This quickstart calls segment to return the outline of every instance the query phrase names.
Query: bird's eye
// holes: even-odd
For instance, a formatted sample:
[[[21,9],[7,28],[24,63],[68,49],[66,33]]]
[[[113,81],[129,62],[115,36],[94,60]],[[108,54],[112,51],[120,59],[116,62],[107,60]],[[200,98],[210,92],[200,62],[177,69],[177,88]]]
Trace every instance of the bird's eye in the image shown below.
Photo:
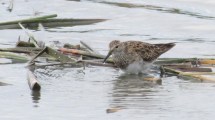
[[[118,44],[117,46],[114,48],[118,48]]]

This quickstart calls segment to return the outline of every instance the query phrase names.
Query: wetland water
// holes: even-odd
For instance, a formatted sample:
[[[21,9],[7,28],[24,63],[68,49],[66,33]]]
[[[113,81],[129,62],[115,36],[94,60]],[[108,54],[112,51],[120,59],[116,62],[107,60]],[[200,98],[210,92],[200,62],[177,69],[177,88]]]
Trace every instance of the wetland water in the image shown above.
[[[214,112],[215,104],[215,83],[203,83],[193,80],[183,80],[176,77],[169,77],[163,78],[162,85],[159,85],[144,81],[138,76],[127,76],[122,74],[119,70],[105,67],[69,68],[57,67],[48,67],[44,69],[37,69],[35,73],[40,81],[42,88],[40,93],[31,93],[27,83],[27,75],[26,64],[6,64],[0,66],[0,81],[11,85],[1,84],[0,115],[0,120],[64,120],[68,119],[81,120],[166,120],[213,120],[215,116]],[[111,40],[117,39],[122,41],[131,40],[140,40],[145,42],[156,43],[176,42],[177,46],[160,57],[214,57],[215,45],[215,6],[214,0],[192,0],[188,1],[184,0],[95,0],[72,1],[60,0],[14,0],[14,8],[12,12],[7,12],[8,0],[0,0],[0,21],[31,17],[36,11],[39,15],[57,13],[59,18],[91,18],[108,19],[107,21],[90,25],[68,27],[46,28],[46,31],[32,31],[36,38],[43,40],[48,44],[54,41],[59,41],[63,43],[78,43],[81,39],[103,54],[107,54],[108,44]],[[13,47],[15,44],[19,35],[24,39],[24,32],[18,29],[0,30],[0,47]],[[107,114],[105,110],[112,107],[117,107],[122,108],[118,112]]]

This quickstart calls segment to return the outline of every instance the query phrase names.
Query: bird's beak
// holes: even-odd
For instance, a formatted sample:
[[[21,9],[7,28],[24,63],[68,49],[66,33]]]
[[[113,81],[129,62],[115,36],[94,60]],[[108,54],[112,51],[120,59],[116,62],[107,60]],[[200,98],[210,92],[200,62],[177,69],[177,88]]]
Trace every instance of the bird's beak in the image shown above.
[[[106,61],[112,53],[113,51],[113,49],[111,49],[108,53],[107,55],[104,59],[103,63],[107,62]]]

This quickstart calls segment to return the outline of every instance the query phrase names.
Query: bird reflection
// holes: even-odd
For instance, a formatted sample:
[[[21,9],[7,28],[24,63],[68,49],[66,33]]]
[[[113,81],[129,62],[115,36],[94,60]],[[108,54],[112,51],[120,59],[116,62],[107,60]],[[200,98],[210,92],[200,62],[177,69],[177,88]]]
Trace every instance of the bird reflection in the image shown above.
[[[160,87],[160,85],[151,81],[145,81],[144,78],[149,76],[143,74],[135,75],[124,74],[115,79],[113,89],[111,95],[112,99],[111,102],[110,107],[114,107],[126,109],[129,108],[142,108],[142,107],[146,108],[150,103],[150,102],[154,102],[156,100],[153,100],[153,96],[155,96],[158,91],[158,89],[156,89]]]

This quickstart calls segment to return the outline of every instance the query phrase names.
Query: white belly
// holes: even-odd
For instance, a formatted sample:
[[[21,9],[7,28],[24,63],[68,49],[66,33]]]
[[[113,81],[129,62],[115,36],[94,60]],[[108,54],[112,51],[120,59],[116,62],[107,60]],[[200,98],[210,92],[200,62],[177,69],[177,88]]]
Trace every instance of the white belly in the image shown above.
[[[128,66],[125,71],[125,72],[133,74],[144,73],[148,72],[149,68],[151,67],[152,63],[146,62],[145,63],[142,59],[141,61],[136,61],[128,65]]]

